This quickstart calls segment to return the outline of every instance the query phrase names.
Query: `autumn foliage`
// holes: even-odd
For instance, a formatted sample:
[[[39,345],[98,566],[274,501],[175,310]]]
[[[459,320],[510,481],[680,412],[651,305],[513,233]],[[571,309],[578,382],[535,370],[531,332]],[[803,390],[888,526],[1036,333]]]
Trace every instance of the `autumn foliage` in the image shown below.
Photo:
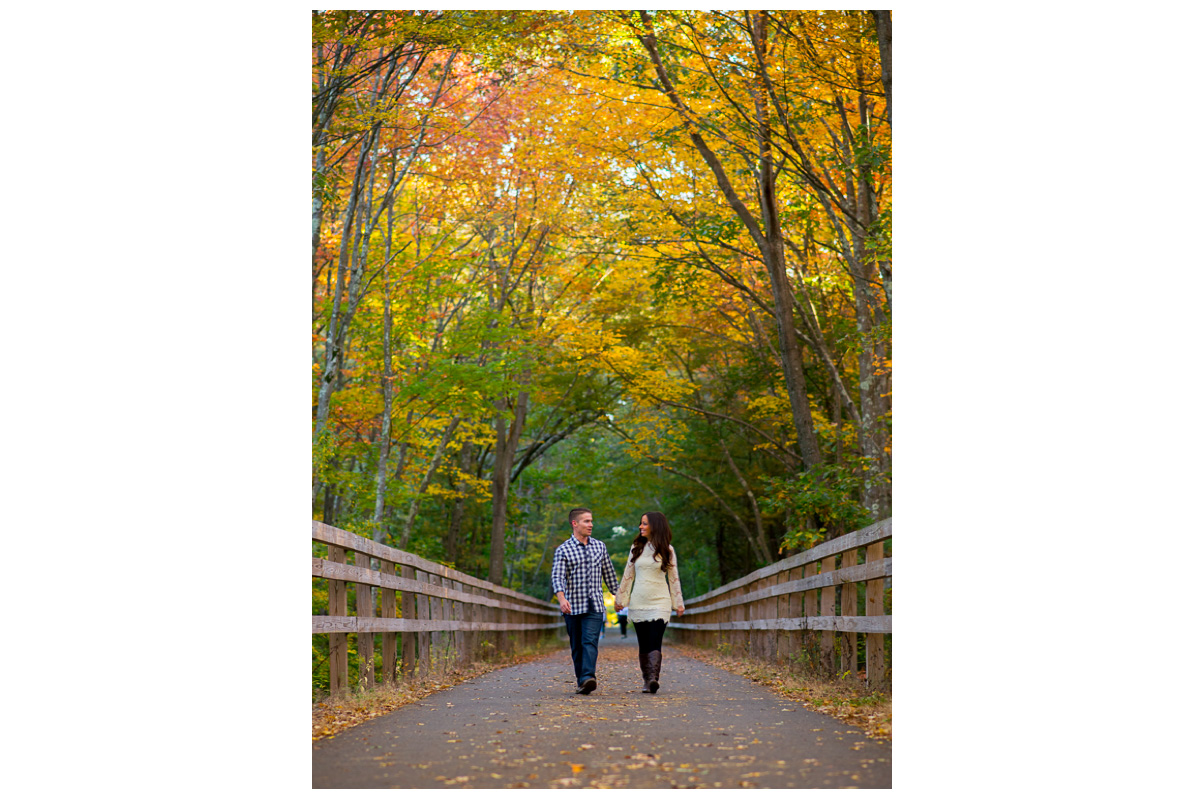
[[[565,511],[586,504],[619,562],[643,510],[663,510],[675,528],[685,593],[700,593],[787,553],[891,514],[891,158],[890,13],[856,11],[507,11],[331,11],[313,13],[313,227],[313,517],[539,596],[548,592],[549,551],[566,535]]]

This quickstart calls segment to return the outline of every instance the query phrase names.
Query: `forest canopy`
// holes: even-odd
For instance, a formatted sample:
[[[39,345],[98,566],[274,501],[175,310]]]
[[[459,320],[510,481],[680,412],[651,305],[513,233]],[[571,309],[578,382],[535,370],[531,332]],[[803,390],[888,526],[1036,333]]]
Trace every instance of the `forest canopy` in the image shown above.
[[[642,513],[660,509],[672,523],[685,593],[692,597],[793,552],[891,515],[891,12],[849,11],[658,11],[323,11],[312,15],[312,502],[314,518],[533,595],[547,596],[553,548],[568,535],[567,510],[586,505],[620,570]]]

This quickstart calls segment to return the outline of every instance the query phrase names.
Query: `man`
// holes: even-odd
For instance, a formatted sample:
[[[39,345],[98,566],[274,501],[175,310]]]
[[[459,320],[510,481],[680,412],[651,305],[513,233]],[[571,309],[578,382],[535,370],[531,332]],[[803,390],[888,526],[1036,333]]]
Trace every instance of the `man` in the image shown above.
[[[555,550],[551,576],[553,592],[558,600],[566,624],[577,685],[576,693],[587,695],[596,689],[595,669],[598,641],[606,614],[603,596],[603,583],[615,597],[618,587],[618,580],[614,566],[603,542],[591,539],[593,520],[591,512],[585,508],[575,508],[568,515],[573,534]]]

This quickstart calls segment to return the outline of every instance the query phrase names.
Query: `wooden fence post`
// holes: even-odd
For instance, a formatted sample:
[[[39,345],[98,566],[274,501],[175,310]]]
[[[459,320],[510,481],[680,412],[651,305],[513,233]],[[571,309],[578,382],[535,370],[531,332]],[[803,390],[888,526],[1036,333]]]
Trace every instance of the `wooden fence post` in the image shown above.
[[[330,696],[344,695],[349,689],[348,646],[348,635],[344,633],[330,633],[329,639]],[[348,612],[346,581],[330,579],[328,583],[330,617],[347,616]],[[346,564],[346,551],[340,547],[329,545],[327,560],[333,563]]]
[[[375,683],[374,658],[374,633],[369,631],[356,634],[355,638],[360,661],[359,684],[365,688],[373,687]],[[374,618],[374,600],[371,584],[354,583],[356,617],[369,620]],[[355,565],[370,569],[370,558],[366,553],[354,552]]]
[[[767,631],[767,659],[773,662],[778,662],[780,632],[777,627],[773,627]],[[780,609],[782,597],[776,595],[767,599],[765,603],[768,612],[766,616],[773,621],[781,618]],[[784,573],[777,573],[765,582],[770,587],[775,587],[784,581]]]
[[[533,643],[531,635],[534,632],[530,630],[525,630],[518,633],[519,642],[523,650],[531,647]],[[518,619],[521,624],[531,624],[533,620],[531,615],[527,612],[523,612],[518,615]]]
[[[352,673],[357,675],[364,687],[415,676],[434,677],[481,656],[505,655],[538,643],[544,621],[539,615],[551,616],[551,604],[492,584],[351,533],[313,521],[313,573],[315,591],[326,585],[329,599],[327,613],[313,614],[313,633],[327,636],[330,696],[353,692]],[[363,661],[356,673],[349,664],[349,651],[356,642]],[[397,632],[391,621],[409,623]],[[489,648],[480,646],[482,636],[488,636]],[[322,547],[327,551],[324,558],[318,557]],[[374,639],[376,632],[382,636],[378,645]],[[380,656],[379,666],[374,663],[377,651]]]
[[[431,633],[427,631],[422,631],[417,634],[418,646],[418,673],[421,678],[429,677],[431,670],[430,652],[431,648]],[[415,596],[416,608],[416,619],[421,620],[431,620],[429,595],[419,594]],[[430,579],[427,573],[418,570],[416,577],[417,583],[428,583]]]
[[[761,631],[756,630],[753,623],[761,618],[762,614],[761,602],[755,601],[743,604],[746,611],[746,619],[751,622],[750,628],[746,633],[746,652],[749,657],[757,659],[760,655],[762,636]],[[740,589],[740,595],[750,594],[754,589],[754,582]]]
[[[480,632],[475,629],[474,623],[481,621],[480,606],[474,603],[467,605],[464,613],[466,620],[472,623],[471,629],[466,632],[466,651],[471,662],[480,657]],[[473,595],[478,595],[482,593],[481,589],[472,586],[466,589]]]
[[[726,646],[731,654],[736,644],[734,637],[735,633],[732,625],[736,618],[736,610],[734,606],[728,605],[714,613],[720,622],[725,624],[725,628],[719,631],[718,644]],[[732,597],[733,592],[731,591],[711,597],[708,602],[727,600]]]
[[[452,637],[454,644],[454,662],[456,666],[462,665],[465,661],[466,654],[465,631],[460,630],[453,632]],[[454,601],[451,605],[452,609],[451,618],[455,620],[465,621],[465,609],[467,604],[461,601]],[[455,580],[450,586],[456,591],[463,592],[464,584]]]
[[[740,652],[739,655],[746,656],[750,655],[753,635],[753,630],[745,629],[736,632],[738,639],[738,644],[737,648]],[[734,618],[747,623],[751,618],[752,613],[751,604],[742,603],[735,607],[740,613]],[[741,597],[749,593],[749,587],[744,586],[735,591],[734,596]]]
[[[867,633],[866,640],[867,679],[871,688],[881,688],[885,682],[885,634]],[[884,579],[867,580],[866,603],[866,616],[882,616],[884,612]],[[878,542],[867,546],[866,553],[867,563],[884,559],[884,542]]]
[[[442,631],[433,631],[430,635],[430,651],[433,657],[431,665],[434,673],[439,675],[445,673],[446,649],[446,640],[450,637]],[[430,596],[430,619],[441,621],[445,619],[445,599]],[[442,576],[430,575],[430,582],[436,587],[442,586]]]
[[[835,630],[823,630],[821,638],[821,656],[822,668],[829,674],[833,674],[835,670],[834,655],[834,646]],[[821,599],[821,616],[835,617],[836,591],[835,586],[828,586],[820,589]],[[829,556],[821,561],[821,574],[836,571],[836,556]]]
[[[499,655],[503,652],[504,646],[504,641],[503,632],[499,630],[491,630],[489,633],[489,638],[494,645],[491,651],[493,655]],[[500,623],[505,622],[505,614],[504,610],[497,607],[489,607],[489,620]],[[499,600],[500,598],[494,590],[489,590],[488,594],[491,599]]]
[[[852,631],[847,631],[842,634],[843,649],[840,668],[844,673],[848,672],[851,678],[857,680],[858,675],[857,658],[857,634]],[[858,584],[854,582],[842,583],[839,589],[840,593],[840,614],[844,617],[857,617],[857,590]],[[842,553],[842,567],[855,566],[858,561],[858,548]]]
[[[814,645],[817,640],[817,633],[812,629],[806,626],[802,638],[806,663],[814,670],[818,668],[818,651]],[[820,591],[815,589],[804,592],[804,616],[808,618],[820,616],[819,599]],[[806,564],[804,569],[805,577],[811,577],[819,573],[820,568],[819,563],[814,562]]]
[[[759,630],[757,653],[757,658],[767,660],[770,656],[772,631],[768,629]],[[760,620],[770,620],[773,616],[772,610],[773,600],[765,598],[755,603],[758,607]],[[772,578],[768,577],[754,581],[752,585],[755,591],[767,589],[773,584]]]
[[[397,653],[397,634],[393,632],[384,632],[381,636],[381,665],[384,682],[395,685],[396,681]],[[396,598],[396,593],[395,589],[381,588],[381,619],[395,619],[397,615]],[[386,576],[395,576],[395,565],[388,561],[380,561],[380,572]]]
[[[789,618],[803,617],[803,593],[793,591],[782,597],[782,613]],[[803,631],[788,630],[781,641],[783,653],[789,662],[793,662],[798,648],[798,642],[802,639]],[[786,583],[803,578],[803,568],[797,567],[786,571],[784,579]]]
[[[405,679],[411,679],[416,674],[418,657],[417,650],[417,634],[413,632],[400,633],[402,648],[402,672]],[[402,591],[401,596],[401,611],[402,619],[412,620],[417,619],[416,597],[412,591]],[[412,566],[403,565],[401,569],[401,577],[415,582],[415,571]]]
[[[447,630],[440,633],[441,645],[439,649],[440,662],[439,674],[445,674],[450,668],[453,649],[453,632]],[[437,598],[438,607],[436,619],[443,622],[452,619],[452,601],[445,598]],[[439,576],[436,579],[436,584],[444,588],[450,588],[451,582],[447,577]]]

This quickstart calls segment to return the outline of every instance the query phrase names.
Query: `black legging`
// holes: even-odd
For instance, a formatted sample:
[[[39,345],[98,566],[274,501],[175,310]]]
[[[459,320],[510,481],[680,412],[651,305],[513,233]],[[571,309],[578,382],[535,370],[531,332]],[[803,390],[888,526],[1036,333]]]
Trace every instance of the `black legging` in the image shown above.
[[[668,622],[664,620],[659,619],[641,622],[634,622],[633,624],[638,641],[639,653],[644,654],[661,649],[663,636]]]

